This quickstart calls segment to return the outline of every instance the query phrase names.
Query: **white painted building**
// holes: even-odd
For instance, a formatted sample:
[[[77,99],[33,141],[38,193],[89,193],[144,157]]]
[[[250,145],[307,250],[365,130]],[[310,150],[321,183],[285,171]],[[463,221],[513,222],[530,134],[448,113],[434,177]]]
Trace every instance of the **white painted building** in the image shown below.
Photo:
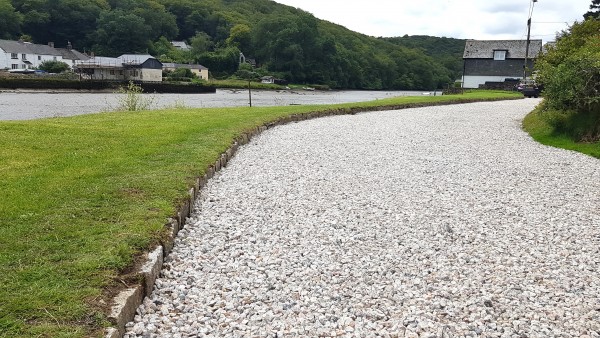
[[[0,69],[11,70],[15,70],[36,69],[43,61],[59,61],[64,62],[72,67],[76,59],[78,60],[87,58],[87,56],[72,49],[69,44],[69,48],[54,48],[53,42],[47,45],[35,44],[22,41],[4,40],[0,40]]]

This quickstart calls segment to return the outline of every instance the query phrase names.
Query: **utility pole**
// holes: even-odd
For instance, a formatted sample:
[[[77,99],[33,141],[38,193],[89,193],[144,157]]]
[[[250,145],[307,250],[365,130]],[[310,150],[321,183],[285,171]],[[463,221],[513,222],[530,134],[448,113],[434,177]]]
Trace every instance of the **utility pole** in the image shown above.
[[[248,85],[249,101],[249,106],[252,107],[252,102],[251,85],[251,79],[248,79]]]
[[[524,74],[522,79],[526,80],[527,78],[528,58],[529,49],[530,45],[530,39],[531,23],[531,19],[533,11],[533,9],[537,0],[532,0],[532,5],[530,9],[529,17],[527,23],[527,37],[526,46],[525,59],[523,69]]]
[[[524,74],[524,80],[528,79],[527,78],[528,57],[528,56],[530,44],[530,40],[531,20],[531,16],[528,20],[527,24],[528,26],[527,39],[526,46],[525,59],[523,68]]]

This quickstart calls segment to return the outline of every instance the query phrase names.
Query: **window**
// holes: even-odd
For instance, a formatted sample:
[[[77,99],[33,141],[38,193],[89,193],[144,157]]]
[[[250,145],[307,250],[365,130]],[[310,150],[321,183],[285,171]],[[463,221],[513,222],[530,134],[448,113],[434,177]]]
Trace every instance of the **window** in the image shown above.
[[[26,69],[27,68],[25,64],[22,64],[21,67],[21,69]]]
[[[22,60],[26,60],[27,59],[26,54],[22,54]]]
[[[11,67],[13,69],[18,69],[18,64],[12,64]]]
[[[114,70],[110,70],[110,75],[115,75],[115,71]]]
[[[494,60],[505,60],[506,58],[506,50],[495,50],[494,53]]]
[[[119,73],[119,75],[123,75],[123,70],[120,70]]]
[[[39,60],[41,60],[41,56],[38,55],[37,58]]]
[[[11,53],[11,59],[18,59],[18,54],[16,53]]]

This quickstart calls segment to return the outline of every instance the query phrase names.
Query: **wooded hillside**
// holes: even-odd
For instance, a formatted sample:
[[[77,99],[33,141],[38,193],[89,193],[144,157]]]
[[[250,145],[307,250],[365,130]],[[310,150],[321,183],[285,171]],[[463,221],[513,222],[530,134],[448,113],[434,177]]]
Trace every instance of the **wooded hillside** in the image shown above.
[[[22,38],[37,43],[55,42],[57,47],[65,47],[69,40],[76,49],[104,56],[114,56],[124,53],[148,52],[166,62],[198,62],[208,67],[215,77],[228,77],[238,72],[240,52],[257,62],[258,69],[245,69],[245,74],[274,75],[295,83],[324,84],[336,88],[389,89],[429,89],[440,88],[458,77],[460,72],[454,46],[447,48],[446,44],[449,40],[427,37],[427,47],[408,38],[379,39],[354,32],[335,24],[317,19],[309,13],[268,0],[0,0],[0,38],[13,39]],[[193,50],[186,52],[171,47],[170,40],[183,40],[191,44]]]

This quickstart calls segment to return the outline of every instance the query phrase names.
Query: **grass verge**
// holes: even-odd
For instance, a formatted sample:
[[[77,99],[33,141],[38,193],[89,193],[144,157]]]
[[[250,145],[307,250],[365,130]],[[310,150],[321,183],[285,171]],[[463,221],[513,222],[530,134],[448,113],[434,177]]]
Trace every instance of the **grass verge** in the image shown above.
[[[523,121],[523,129],[531,135],[533,139],[545,145],[576,151],[598,158],[600,158],[600,142],[579,142],[575,141],[574,135],[581,136],[580,129],[588,129],[594,121],[590,120],[588,115],[575,114],[571,112],[553,111],[545,110],[542,104],[526,116]]]
[[[185,196],[197,176],[201,175],[232,142],[237,135],[284,116],[327,110],[357,111],[395,107],[517,98],[521,95],[505,92],[473,92],[465,95],[393,98],[362,103],[310,106],[167,110],[120,113],[116,112],[26,121],[1,121],[0,127],[0,243],[0,337],[79,337],[99,335],[106,323],[105,310],[110,301],[105,290],[123,283],[119,276],[132,262],[136,254],[146,250],[163,236],[165,223]]]

